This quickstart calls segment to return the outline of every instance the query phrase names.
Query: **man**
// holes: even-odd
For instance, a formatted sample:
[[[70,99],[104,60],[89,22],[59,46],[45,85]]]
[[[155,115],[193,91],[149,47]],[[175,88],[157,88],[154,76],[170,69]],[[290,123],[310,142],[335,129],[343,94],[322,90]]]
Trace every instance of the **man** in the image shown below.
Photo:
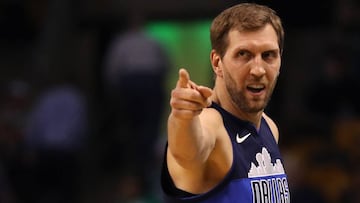
[[[167,148],[162,173],[162,186],[165,202],[247,203],[254,202],[290,202],[289,189],[280,154],[277,144],[279,135],[277,125],[263,112],[270,99],[278,77],[281,63],[281,55],[283,48],[284,32],[280,19],[273,10],[265,6],[249,3],[243,3],[227,9],[218,15],[214,20],[211,26],[210,33],[212,48],[210,58],[215,77],[215,84],[213,89],[195,84],[185,69],[180,69],[179,76],[176,86],[172,91],[170,100],[171,110],[168,120],[168,137]]]

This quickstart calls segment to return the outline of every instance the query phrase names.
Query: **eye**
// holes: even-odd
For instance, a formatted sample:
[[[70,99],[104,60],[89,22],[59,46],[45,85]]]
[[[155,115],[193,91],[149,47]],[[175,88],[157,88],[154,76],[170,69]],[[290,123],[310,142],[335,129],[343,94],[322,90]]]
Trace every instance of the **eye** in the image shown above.
[[[278,55],[279,55],[277,51],[265,51],[267,52],[263,52],[262,55],[263,60],[270,62],[276,59],[277,59]]]
[[[245,59],[249,59],[251,57],[251,53],[249,51],[245,50],[240,50],[237,55],[239,55],[237,56]]]

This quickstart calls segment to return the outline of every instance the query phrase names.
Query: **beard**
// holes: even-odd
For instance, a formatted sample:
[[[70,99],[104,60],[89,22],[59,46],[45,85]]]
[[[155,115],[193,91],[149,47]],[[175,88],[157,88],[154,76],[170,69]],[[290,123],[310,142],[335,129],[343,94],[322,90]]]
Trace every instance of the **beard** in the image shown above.
[[[264,99],[260,98],[255,98],[251,99],[247,98],[244,91],[240,89],[237,88],[235,80],[233,78],[228,72],[224,71],[224,76],[228,78],[225,81],[226,88],[233,103],[236,107],[245,112],[250,113],[256,113],[264,110],[271,98],[272,93],[274,89],[277,79],[275,81],[268,91],[267,91]]]

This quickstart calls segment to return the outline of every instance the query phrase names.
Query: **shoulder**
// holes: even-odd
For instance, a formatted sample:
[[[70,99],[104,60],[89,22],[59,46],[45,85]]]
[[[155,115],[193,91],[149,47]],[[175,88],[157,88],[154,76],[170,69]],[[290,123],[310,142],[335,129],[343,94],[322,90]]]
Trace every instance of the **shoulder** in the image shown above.
[[[222,128],[223,126],[223,119],[221,115],[216,109],[210,107],[208,108],[204,108],[200,116],[201,123],[203,127],[203,130],[210,134],[215,133],[215,136],[218,132],[219,128]]]
[[[209,124],[220,123],[218,122],[223,120],[222,119],[222,117],[218,110],[214,109],[216,108],[209,107],[208,108],[204,108],[202,114],[201,112],[200,116],[202,120],[206,120]],[[220,122],[221,123],[223,122]]]
[[[269,126],[276,141],[277,143],[279,139],[279,130],[276,124],[269,116],[264,113],[263,112],[263,117],[266,121]]]

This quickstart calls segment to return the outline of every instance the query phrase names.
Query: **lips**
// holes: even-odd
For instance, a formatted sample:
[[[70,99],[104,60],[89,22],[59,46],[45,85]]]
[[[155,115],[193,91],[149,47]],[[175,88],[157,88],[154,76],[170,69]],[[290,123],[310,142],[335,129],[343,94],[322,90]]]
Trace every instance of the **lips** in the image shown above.
[[[265,85],[261,84],[251,84],[246,86],[247,90],[253,93],[259,93],[265,89]]]

